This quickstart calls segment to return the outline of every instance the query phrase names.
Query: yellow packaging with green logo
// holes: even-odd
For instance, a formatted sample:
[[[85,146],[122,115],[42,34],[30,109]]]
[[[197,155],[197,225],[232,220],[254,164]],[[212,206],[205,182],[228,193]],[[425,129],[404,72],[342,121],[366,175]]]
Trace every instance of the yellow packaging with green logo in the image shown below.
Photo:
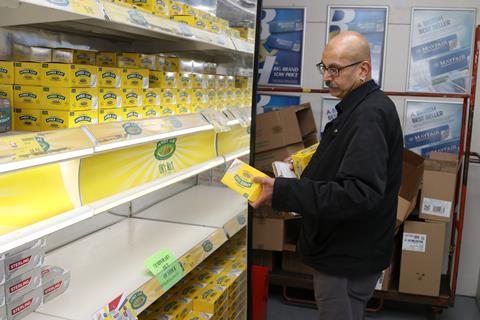
[[[192,89],[192,80],[193,78],[191,73],[187,73],[181,72],[183,73],[179,73],[179,81],[177,84],[177,88],[180,89]]]
[[[216,90],[216,100],[217,104],[221,104],[223,105],[227,102],[227,98],[226,91],[224,90]]]
[[[305,149],[303,149],[293,154],[291,157],[293,164],[294,171],[298,179],[301,175],[304,170],[309,163],[313,155],[316,151],[319,144],[320,143],[317,143]]]
[[[161,106],[160,109],[160,116],[170,116],[175,114],[175,107],[173,106]]]
[[[158,106],[145,106],[147,107],[142,107],[142,118],[146,119],[151,118],[155,118],[160,116],[160,107]]]
[[[116,54],[117,53],[113,52],[101,51],[103,52],[98,52],[96,55],[96,65],[100,67],[115,67],[116,65]]]
[[[189,108],[191,113],[197,113],[201,112],[201,111],[206,109],[207,108],[202,105],[196,104],[190,104],[190,108]]]
[[[191,92],[191,104],[201,105],[203,106],[208,105],[209,100],[208,91],[204,89],[192,89]]]
[[[185,318],[192,310],[192,300],[183,298],[178,298],[172,301],[169,301],[159,306],[154,308],[153,317],[150,319],[174,320],[181,320]]]
[[[154,70],[156,65],[156,55],[146,54],[140,54],[140,68],[151,70]]]
[[[208,96],[208,104],[213,105],[217,103],[217,92],[214,90],[208,89],[206,92]]]
[[[236,98],[235,91],[232,89],[228,89],[224,91],[225,93],[225,102],[230,105],[233,104],[235,104],[236,100]]]
[[[129,53],[123,52],[125,53],[118,53],[116,58],[117,62],[117,67],[122,68],[140,68],[141,62],[141,54],[137,53]]]
[[[142,107],[131,107],[129,108],[123,108],[123,119],[124,121],[131,120],[138,120],[143,118],[143,112]]]
[[[74,50],[73,55],[73,63],[76,64],[80,64],[95,65],[96,61],[96,52],[83,50]]]
[[[42,110],[41,115],[41,130],[54,130],[64,128],[72,128],[79,127],[85,125],[98,123],[98,111],[96,110],[75,111],[53,110]]]
[[[13,106],[14,99],[13,98],[13,86],[11,85],[4,85],[0,84],[0,99],[4,99],[8,101],[10,106]]]
[[[42,103],[42,87],[36,86],[24,86],[16,85],[12,88],[14,89],[13,96],[13,106],[20,108],[28,108],[32,109],[39,108]]]
[[[179,89],[177,95],[177,103],[180,104],[186,105],[188,106],[191,102],[191,90],[185,89]]]
[[[166,0],[169,4],[169,15],[171,16],[182,15],[183,13],[183,4],[177,1],[173,0]]]
[[[186,114],[190,113],[190,109],[188,105],[180,104],[179,104],[175,106],[175,114]]]
[[[122,106],[125,107],[138,107],[142,106],[143,100],[143,89],[123,89],[122,92]]]
[[[98,113],[98,123],[115,122],[124,120],[123,119],[123,110],[120,108],[114,108],[112,109],[100,109]]]
[[[252,202],[256,201],[262,192],[262,188],[260,184],[253,183],[253,177],[268,177],[267,175],[243,162],[237,159],[235,159],[229,168],[222,179],[221,182],[232,189],[240,194],[245,198]]]
[[[206,20],[204,19],[205,22],[207,26],[207,30],[210,32],[215,33],[220,33],[221,29],[220,30],[220,26],[216,21],[212,21]]]
[[[221,288],[216,286],[210,285],[200,291],[197,297],[193,299],[193,310],[203,312],[214,314],[219,313],[224,306],[227,300],[227,297],[224,290],[223,292]]]
[[[98,72],[98,86],[101,88],[120,88],[122,83],[123,69],[119,68],[109,67],[99,67]]]
[[[15,71],[14,62],[10,61],[0,61],[0,84],[14,84],[14,75]]]
[[[203,19],[190,15],[175,15],[177,16],[172,16],[171,19],[180,23],[184,23],[192,27],[199,28],[197,29],[207,30],[207,24]]]
[[[161,88],[162,86],[162,82],[161,80],[164,75],[164,72],[160,71],[154,71],[150,70],[149,73],[149,88]]]
[[[165,17],[169,16],[169,1],[167,0],[156,0],[152,11],[153,14],[158,16]]]
[[[238,88],[244,89],[248,87],[248,77],[239,76],[235,76],[235,87]]]
[[[162,89],[158,88],[151,88],[147,89],[144,89],[143,105],[150,106],[160,106],[161,101]]]
[[[191,73],[191,77],[192,87],[194,89],[207,89],[208,85],[207,83],[207,79],[206,75],[199,73]]]
[[[15,84],[22,85],[29,85],[31,86],[40,85],[42,80],[41,77],[41,63],[29,62],[14,62],[14,74],[15,74],[14,78]]]
[[[122,104],[123,90],[119,88],[100,88],[99,91],[99,109],[121,108]]]
[[[42,72],[41,76],[43,85],[51,87],[86,87],[95,88],[97,85],[97,76],[98,70],[97,66],[83,65],[54,63],[46,63],[42,65]]]
[[[211,74],[207,74],[209,75],[206,75],[207,83],[207,89],[213,90],[216,89],[216,76]]]
[[[153,11],[156,0],[126,0],[126,2],[132,5],[134,5],[147,11]]]
[[[227,87],[227,85],[226,76],[222,75],[216,75],[215,77],[215,81],[216,89],[226,89]]]
[[[24,131],[41,131],[41,125],[40,127],[41,119],[41,110],[37,109],[33,109],[15,108],[13,111],[13,126],[15,130]]]
[[[160,79],[160,87],[163,88],[174,88],[176,89],[179,82],[179,76],[177,72],[161,72],[163,73],[161,78]]]
[[[121,85],[122,88],[141,88],[145,89],[149,87],[149,70],[145,69],[134,69],[124,68],[122,72],[122,76]]]
[[[83,110],[94,110],[98,109],[98,89],[94,88],[72,88],[50,87],[43,87],[41,102],[43,108],[54,110],[64,110],[68,111]]]
[[[192,311],[191,313],[186,316],[184,320],[208,320],[212,319],[212,315],[204,312]]]
[[[178,90],[176,89],[162,89],[161,104],[163,106],[172,106],[176,105],[178,98]]]
[[[233,76],[226,76],[226,88],[230,89],[234,89],[235,87],[235,77]]]

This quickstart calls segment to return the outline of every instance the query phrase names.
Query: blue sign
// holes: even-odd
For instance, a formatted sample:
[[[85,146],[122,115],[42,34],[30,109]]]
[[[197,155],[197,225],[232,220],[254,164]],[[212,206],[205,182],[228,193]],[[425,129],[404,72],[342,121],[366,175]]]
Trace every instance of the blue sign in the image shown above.
[[[280,95],[274,95],[258,94],[257,97],[257,114],[279,109],[300,104],[300,96]]]

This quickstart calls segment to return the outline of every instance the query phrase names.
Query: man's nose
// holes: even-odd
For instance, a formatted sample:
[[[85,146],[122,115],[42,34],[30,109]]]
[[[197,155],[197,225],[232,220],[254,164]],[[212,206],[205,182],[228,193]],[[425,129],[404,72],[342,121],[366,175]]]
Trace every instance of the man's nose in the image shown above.
[[[332,77],[328,71],[329,70],[324,70],[323,73],[323,77],[324,81],[328,81],[332,80]]]

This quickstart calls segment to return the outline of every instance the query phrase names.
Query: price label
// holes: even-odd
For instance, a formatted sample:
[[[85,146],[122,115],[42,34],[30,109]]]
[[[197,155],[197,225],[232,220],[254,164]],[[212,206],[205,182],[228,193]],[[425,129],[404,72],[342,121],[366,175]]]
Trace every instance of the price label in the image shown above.
[[[249,126],[250,124],[250,120],[251,116],[249,112],[250,109],[245,108],[241,108],[234,106],[228,108],[228,112],[230,112],[233,117],[238,120],[240,125],[245,128]]]
[[[159,281],[161,287],[165,292],[167,291],[183,278],[184,274],[184,270],[181,264],[177,261],[167,266],[163,271],[156,275],[157,280]]]
[[[176,261],[176,259],[172,253],[167,249],[161,249],[156,253],[152,256],[147,259],[144,264],[147,269],[154,275],[157,275],[164,271],[171,265]]]
[[[225,46],[227,41],[227,39],[225,35],[220,34],[220,35],[217,36],[217,43],[223,46]]]
[[[228,119],[223,112],[216,110],[202,110],[201,113],[210,124],[213,125],[215,132],[224,132],[229,131],[232,129],[227,125]]]

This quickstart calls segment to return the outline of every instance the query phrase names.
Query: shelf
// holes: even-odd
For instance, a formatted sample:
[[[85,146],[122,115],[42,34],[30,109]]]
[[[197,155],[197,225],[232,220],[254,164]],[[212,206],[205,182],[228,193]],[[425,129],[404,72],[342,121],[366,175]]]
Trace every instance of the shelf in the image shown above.
[[[66,320],[64,319],[47,315],[36,312],[35,312],[31,314],[22,319],[25,320]]]
[[[138,218],[187,224],[218,228],[223,228],[228,236],[232,236],[246,225],[247,211],[247,201],[237,193],[229,189],[223,187],[201,186],[196,186],[159,203],[147,209],[134,217]]]
[[[38,312],[67,319],[76,320],[91,319],[93,314],[121,294],[130,294],[152,279],[156,281],[144,266],[144,261],[161,249],[166,248],[177,258],[187,255],[193,249],[210,239],[213,246],[211,253],[227,240],[225,236],[218,238],[216,229],[212,228],[137,219],[126,219],[114,225],[101,230],[55,251],[47,255],[46,264],[58,265],[71,271],[71,280],[69,289],[62,295],[40,307]],[[164,293],[155,290],[151,293],[157,297]]]
[[[244,148],[244,149],[224,155],[225,161],[228,162],[241,157],[246,156],[250,154],[250,149],[248,148]]]

